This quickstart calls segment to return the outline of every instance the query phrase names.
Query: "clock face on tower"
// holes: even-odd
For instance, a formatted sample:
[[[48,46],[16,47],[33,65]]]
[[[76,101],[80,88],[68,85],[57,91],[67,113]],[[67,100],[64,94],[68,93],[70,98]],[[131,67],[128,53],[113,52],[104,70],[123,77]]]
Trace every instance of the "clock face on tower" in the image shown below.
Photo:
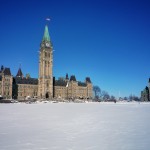
[[[50,44],[48,43],[46,43],[46,47],[50,47]]]

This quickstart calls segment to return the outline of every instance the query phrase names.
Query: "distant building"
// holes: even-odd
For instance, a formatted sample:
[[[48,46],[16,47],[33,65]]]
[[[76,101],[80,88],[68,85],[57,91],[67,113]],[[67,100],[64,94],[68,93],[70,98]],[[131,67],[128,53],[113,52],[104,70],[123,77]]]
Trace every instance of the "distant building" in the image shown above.
[[[85,80],[85,82],[77,81],[75,76],[73,74],[70,78],[69,80],[68,75],[69,74],[67,74],[65,79],[61,78],[57,80],[56,81],[54,77],[54,97],[57,98],[74,99],[76,98],[81,99],[92,98],[92,84],[90,79],[88,76]]]
[[[13,76],[11,74],[10,68],[5,68],[2,66],[1,65],[0,74],[0,95],[3,97],[8,98],[8,99],[12,97],[12,88]]]
[[[150,77],[149,79],[149,87],[146,86],[142,92],[141,90],[141,101],[150,101]]]
[[[38,79],[36,78],[31,78],[29,74],[28,74],[24,77],[21,67],[18,70],[17,75],[13,77],[11,74],[10,68],[6,68],[2,66],[0,70],[0,95],[5,98],[10,99],[8,98],[21,99],[26,99],[27,97],[43,99],[59,98],[66,99],[73,99],[77,98],[81,99],[92,98],[92,83],[90,79],[90,77],[86,77],[84,82],[78,81],[76,79],[75,75],[71,75],[70,79],[67,73],[65,78],[59,78],[57,81],[53,75],[53,47],[50,38],[47,24],[45,27],[44,35],[40,45],[39,64],[39,74]]]

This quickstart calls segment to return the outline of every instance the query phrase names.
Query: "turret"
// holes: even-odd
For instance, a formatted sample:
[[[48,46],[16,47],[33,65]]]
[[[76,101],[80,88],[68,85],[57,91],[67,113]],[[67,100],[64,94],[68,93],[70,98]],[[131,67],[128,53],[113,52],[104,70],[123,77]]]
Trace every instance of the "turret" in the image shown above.
[[[69,81],[68,73],[67,72],[65,80],[68,81]]]
[[[4,66],[2,64],[1,69],[2,72],[4,70]]]
[[[91,83],[90,77],[86,77],[86,83]]]
[[[17,73],[16,77],[22,77],[23,79],[23,74],[21,68],[19,68]]]

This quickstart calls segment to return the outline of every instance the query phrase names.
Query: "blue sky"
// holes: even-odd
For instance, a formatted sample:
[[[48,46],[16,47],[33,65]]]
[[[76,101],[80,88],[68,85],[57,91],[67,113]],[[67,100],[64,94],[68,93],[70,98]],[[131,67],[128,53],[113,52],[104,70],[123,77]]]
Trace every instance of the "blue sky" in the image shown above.
[[[39,46],[43,36],[45,24],[46,24],[45,18],[50,17],[49,29],[50,35],[54,48],[54,60],[53,73],[55,77],[65,76],[66,72],[70,75],[76,75],[77,80],[84,81],[86,76],[90,76],[94,86],[97,85],[103,90],[107,91],[112,95],[117,96],[128,96],[132,94],[139,96],[141,91],[148,83],[148,79],[150,76],[150,63],[149,59],[150,49],[150,2],[145,0],[136,1],[130,0],[121,1],[113,0],[67,0],[61,1],[57,0],[29,1],[21,1],[11,0],[3,1],[1,0],[0,5],[0,64],[11,68],[12,75],[16,75],[20,63],[21,63],[23,74],[30,73],[31,77],[38,77],[38,57]]]

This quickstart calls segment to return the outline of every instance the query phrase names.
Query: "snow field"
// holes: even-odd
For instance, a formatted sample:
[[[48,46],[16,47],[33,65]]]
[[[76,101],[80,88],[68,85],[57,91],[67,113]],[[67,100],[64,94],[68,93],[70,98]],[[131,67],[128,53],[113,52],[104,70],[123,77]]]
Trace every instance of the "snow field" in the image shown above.
[[[0,150],[148,150],[150,146],[150,103],[109,103],[111,104],[105,103],[47,103],[45,104],[0,104]]]

